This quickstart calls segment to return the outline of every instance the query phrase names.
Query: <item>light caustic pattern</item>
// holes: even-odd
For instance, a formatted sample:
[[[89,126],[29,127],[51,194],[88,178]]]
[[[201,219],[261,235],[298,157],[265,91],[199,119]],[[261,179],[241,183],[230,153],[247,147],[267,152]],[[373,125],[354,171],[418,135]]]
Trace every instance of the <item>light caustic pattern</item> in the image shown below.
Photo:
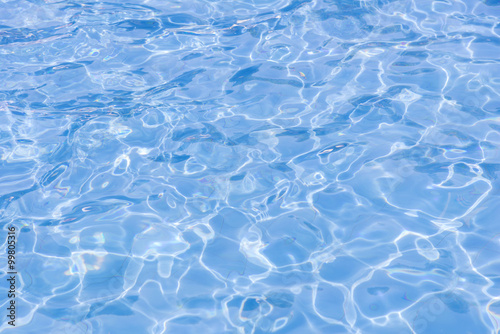
[[[499,191],[500,153],[500,8],[498,0],[389,1],[326,0],[85,2],[4,0],[0,4],[0,217],[4,231],[10,223],[18,226],[19,290],[16,333],[228,333],[398,333],[497,333],[500,328],[500,220]],[[1,284],[2,310],[5,305],[6,284]],[[1,332],[10,330],[2,321]]]

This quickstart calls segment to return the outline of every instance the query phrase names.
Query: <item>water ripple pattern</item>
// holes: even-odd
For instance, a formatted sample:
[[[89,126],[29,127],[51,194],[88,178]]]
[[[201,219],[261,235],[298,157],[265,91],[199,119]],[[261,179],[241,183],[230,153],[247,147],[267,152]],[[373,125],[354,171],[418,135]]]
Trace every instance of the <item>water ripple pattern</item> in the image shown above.
[[[247,334],[255,333],[320,334],[500,333],[500,2],[496,0],[268,0],[108,1],[4,0],[0,2],[0,216],[4,236],[10,223],[18,227],[18,284],[16,333]],[[5,320],[7,261],[1,269],[1,332],[12,330]],[[6,238],[2,237],[2,259],[6,257]]]

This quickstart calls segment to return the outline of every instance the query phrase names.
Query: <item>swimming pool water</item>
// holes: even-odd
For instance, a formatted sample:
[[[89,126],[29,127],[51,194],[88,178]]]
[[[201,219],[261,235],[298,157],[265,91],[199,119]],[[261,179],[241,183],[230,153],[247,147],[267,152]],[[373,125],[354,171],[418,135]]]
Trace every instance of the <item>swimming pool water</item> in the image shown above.
[[[4,1],[0,1],[0,218],[3,227],[0,295],[3,315],[0,332],[31,333],[231,334],[236,333],[486,334],[500,332],[500,2],[496,0],[388,0],[112,1]],[[8,324],[8,227],[16,227],[16,327]]]

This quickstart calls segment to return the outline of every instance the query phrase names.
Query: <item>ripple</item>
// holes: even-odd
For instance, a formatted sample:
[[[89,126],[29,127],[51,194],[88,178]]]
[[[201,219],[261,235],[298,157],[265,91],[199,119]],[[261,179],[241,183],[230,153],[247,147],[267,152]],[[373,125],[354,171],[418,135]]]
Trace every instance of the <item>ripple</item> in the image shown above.
[[[241,2],[163,2],[155,0],[144,3],[117,3],[5,2],[0,13],[0,112],[0,220],[18,226],[18,326],[22,332],[98,333],[430,333],[446,327],[449,332],[498,333],[498,228],[496,223],[499,161],[499,8],[496,1],[330,1],[288,0]]]

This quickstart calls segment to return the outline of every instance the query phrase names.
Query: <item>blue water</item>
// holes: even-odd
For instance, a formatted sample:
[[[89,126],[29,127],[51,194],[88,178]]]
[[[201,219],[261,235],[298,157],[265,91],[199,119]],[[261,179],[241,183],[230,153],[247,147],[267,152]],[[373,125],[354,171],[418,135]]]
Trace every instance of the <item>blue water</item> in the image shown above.
[[[221,334],[240,333],[483,334],[500,332],[500,2],[496,0],[392,1],[312,0],[75,2],[49,0],[11,1],[0,2],[0,220],[3,229],[0,295],[2,321],[0,332],[31,333]],[[15,330],[7,322],[7,226],[17,227],[17,316]]]

